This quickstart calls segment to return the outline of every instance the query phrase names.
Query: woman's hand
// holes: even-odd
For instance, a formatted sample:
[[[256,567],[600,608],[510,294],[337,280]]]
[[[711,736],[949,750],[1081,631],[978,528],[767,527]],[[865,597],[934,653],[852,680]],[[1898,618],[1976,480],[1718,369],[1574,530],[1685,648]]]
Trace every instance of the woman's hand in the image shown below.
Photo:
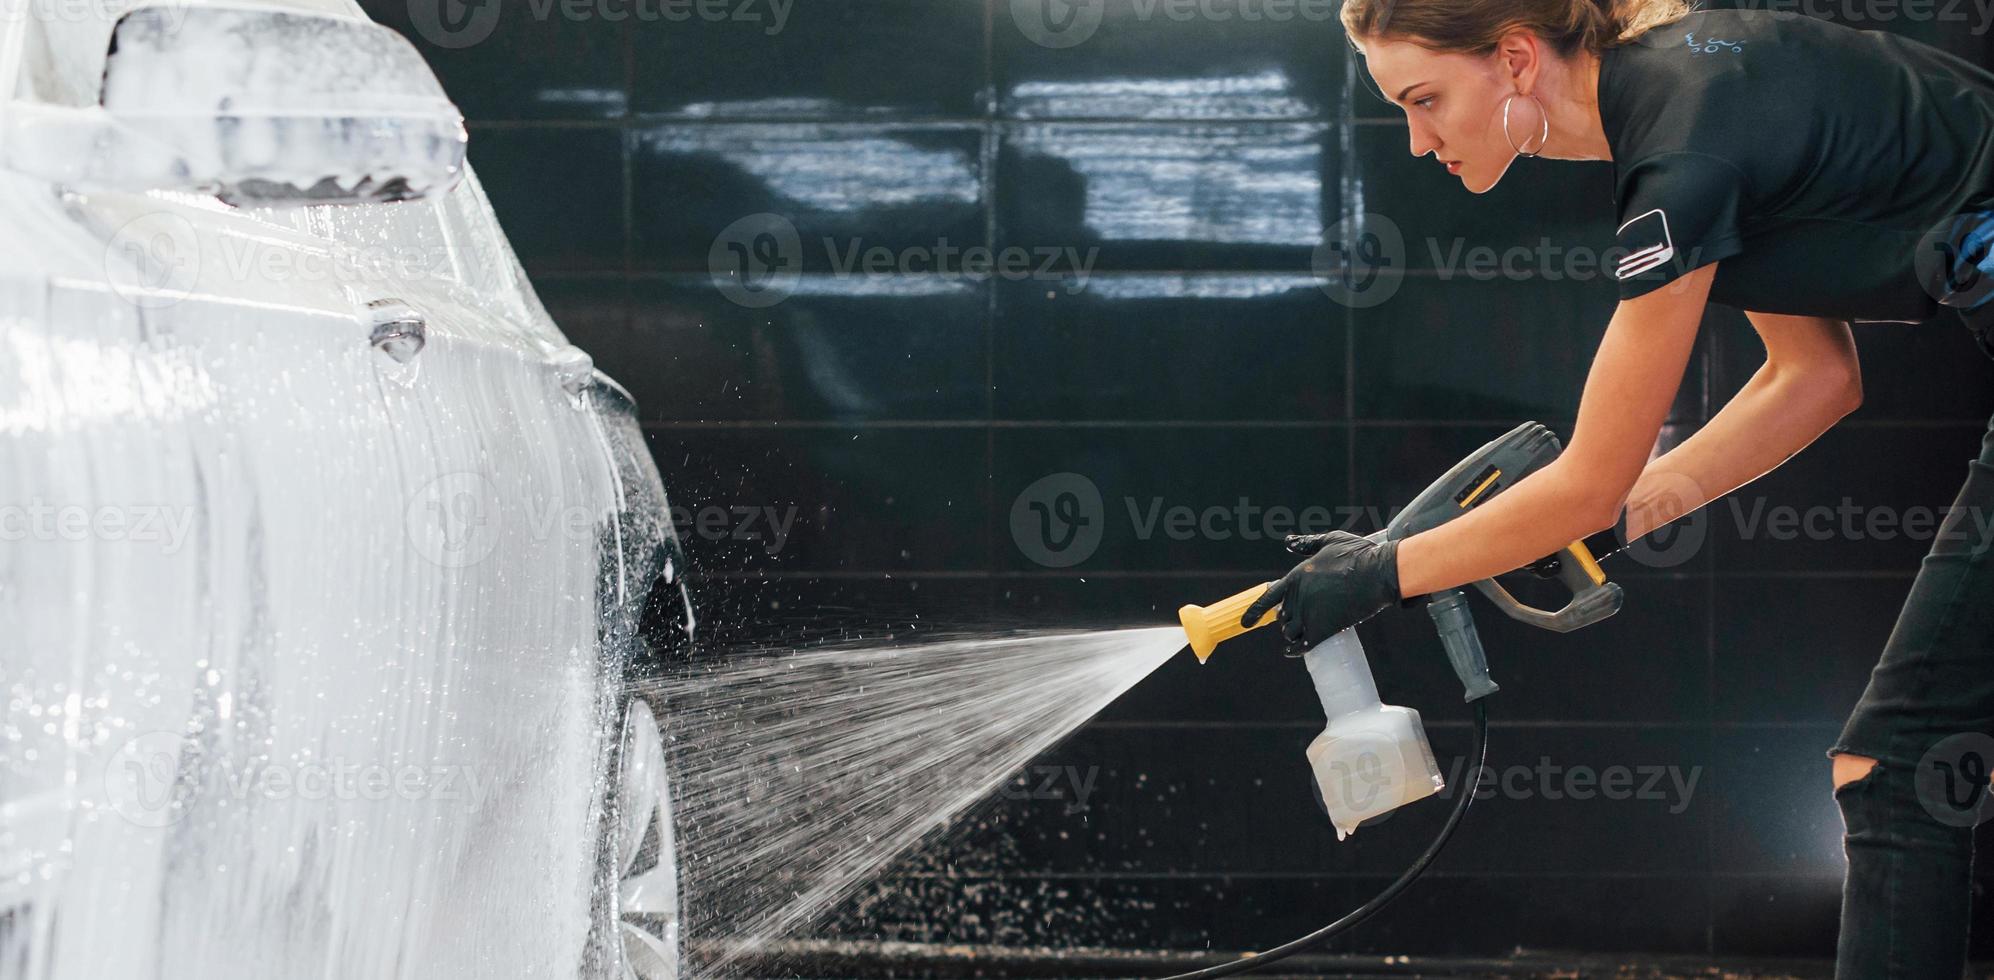
[[[1290,551],[1318,550],[1273,584],[1246,610],[1241,625],[1251,627],[1278,603],[1283,636],[1307,649],[1365,620],[1400,600],[1396,541],[1377,542],[1342,530],[1318,535],[1288,536],[1287,543]]]

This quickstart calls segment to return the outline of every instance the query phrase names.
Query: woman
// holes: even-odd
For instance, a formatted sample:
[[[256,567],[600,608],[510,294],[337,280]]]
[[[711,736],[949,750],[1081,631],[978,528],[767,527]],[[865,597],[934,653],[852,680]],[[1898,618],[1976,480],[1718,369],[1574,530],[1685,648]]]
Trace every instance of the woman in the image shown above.
[[[1676,0],[1348,0],[1342,21],[1381,95],[1406,112],[1413,155],[1431,155],[1476,194],[1495,186],[1517,156],[1614,161],[1618,212],[1613,270],[1621,298],[1591,366],[1571,440],[1559,460],[1449,524],[1396,542],[1375,543],[1344,531],[1290,541],[1297,550],[1321,549],[1285,576],[1242,619],[1253,624],[1278,602],[1286,636],[1310,646],[1396,602],[1515,570],[1584,537],[1599,557],[1773,470],[1862,402],[1860,371],[1847,320],[1923,321],[1953,306],[1991,356],[1988,240],[1994,237],[1994,75],[1927,45],[1782,12],[1689,9]],[[1994,733],[1994,559],[1980,533],[1994,504],[1994,421],[1920,572],[1868,687],[1827,756],[1847,832],[1837,977],[1960,977],[1966,953],[1972,824],[1917,791],[1912,779],[1922,762]],[[1766,364],[1706,426],[1665,456],[1648,459],[1683,376],[1707,300],[1743,309],[1767,348]],[[1978,804],[1988,769],[1978,756],[1935,760],[1976,776],[1966,787]]]

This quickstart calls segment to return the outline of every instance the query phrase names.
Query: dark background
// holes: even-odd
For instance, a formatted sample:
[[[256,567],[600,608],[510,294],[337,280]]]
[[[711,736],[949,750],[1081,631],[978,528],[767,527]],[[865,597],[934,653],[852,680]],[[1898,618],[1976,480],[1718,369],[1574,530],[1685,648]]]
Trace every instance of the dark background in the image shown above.
[[[1610,164],[1521,160],[1489,195],[1470,195],[1433,160],[1410,158],[1404,116],[1358,86],[1335,20],[1142,17],[1134,0],[1108,0],[1099,30],[1070,48],[1035,44],[1004,0],[797,0],[781,32],[765,21],[542,15],[526,0],[502,0],[490,36],[423,32],[405,0],[368,0],[375,17],[415,39],[471,122],[471,158],[516,249],[562,328],[633,392],[676,506],[796,509],[784,546],[684,525],[708,645],[999,626],[1165,625],[1181,603],[1214,601],[1292,564],[1277,543],[1225,534],[1139,536],[1122,501],[1195,508],[1357,506],[1387,515],[1466,452],[1526,419],[1569,435],[1585,374],[1616,297],[1610,279],[1435,271],[1426,245],[1608,247],[1614,222]],[[1718,954],[1832,955],[1843,860],[1825,753],[1882,647],[1930,537],[1747,540],[1732,509],[1852,505],[1889,514],[1950,503],[1994,409],[1994,369],[1955,320],[1859,326],[1867,404],[1779,470],[1710,507],[1679,565],[1621,556],[1606,566],[1629,592],[1619,616],[1572,636],[1524,630],[1474,599],[1497,681],[1490,760],[1495,766],[1668,766],[1699,775],[1687,810],[1650,800],[1493,799],[1479,804],[1425,882],[1336,949],[1420,954],[1505,953],[1518,947]],[[1308,799],[1301,750],[1323,723],[1302,670],[1261,633],[1202,671],[1180,656],[1045,760],[1101,769],[1084,815],[1047,801],[993,802],[952,850],[910,861],[826,926],[827,933],[925,941],[1188,948],[1265,946],[1352,909],[1399,872],[1439,824],[1447,805],[1424,802],[1341,845]],[[1392,610],[1362,630],[1387,701],[1421,708],[1444,771],[1467,750],[1467,714],[1424,615]],[[958,275],[838,275],[824,260],[823,237],[841,247],[1099,248],[1092,276],[974,281]],[[1359,309],[1336,302],[1312,272],[1316,247],[1339,220],[1369,211],[1402,231],[1408,266],[1389,301]],[[724,296],[708,255],[737,220],[775,213],[799,230],[804,271],[775,305],[750,309]],[[1672,447],[1714,413],[1762,361],[1763,350],[1741,313],[1712,308],[1663,443]],[[1083,560],[1050,568],[1010,521],[1021,492],[1061,472],[1100,491],[1104,537]],[[1985,32],[1893,6],[1857,25],[1917,35],[1988,65]],[[1981,877],[1975,955],[1994,952]],[[636,0],[603,0],[585,11],[637,11]]]

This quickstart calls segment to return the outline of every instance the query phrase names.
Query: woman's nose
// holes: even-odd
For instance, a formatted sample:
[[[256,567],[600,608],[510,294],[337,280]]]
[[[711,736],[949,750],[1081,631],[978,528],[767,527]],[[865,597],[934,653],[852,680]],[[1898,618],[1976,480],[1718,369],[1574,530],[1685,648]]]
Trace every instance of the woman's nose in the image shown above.
[[[1438,142],[1429,132],[1424,131],[1422,127],[1413,123],[1409,128],[1409,152],[1415,157],[1420,157],[1437,150]]]

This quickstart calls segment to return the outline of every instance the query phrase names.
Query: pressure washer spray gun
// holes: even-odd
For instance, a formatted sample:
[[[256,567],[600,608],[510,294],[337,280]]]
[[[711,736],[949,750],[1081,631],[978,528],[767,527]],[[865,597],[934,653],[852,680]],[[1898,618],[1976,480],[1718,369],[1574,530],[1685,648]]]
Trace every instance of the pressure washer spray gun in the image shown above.
[[[1354,626],[1324,641],[1302,656],[1328,719],[1327,727],[1306,750],[1318,791],[1341,841],[1367,820],[1443,790],[1444,783],[1416,709],[1382,704]],[[1428,487],[1383,530],[1370,536],[1374,540],[1396,540],[1436,527],[1468,511],[1555,459],[1562,449],[1554,433],[1539,423],[1527,422],[1480,448]],[[1565,607],[1552,613],[1523,604],[1491,578],[1473,584],[1510,617],[1549,630],[1568,632],[1610,617],[1622,607],[1621,586],[1608,582],[1584,544],[1575,541],[1560,552],[1556,575],[1573,596]],[[1499,689],[1490,678],[1480,638],[1461,589],[1428,595],[1426,604],[1468,702],[1474,703]],[[1183,605],[1179,619],[1201,664],[1207,661],[1219,643],[1249,630],[1239,620],[1271,583],[1260,585],[1209,606]],[[1278,606],[1251,628],[1275,622]]]
[[[1416,710],[1382,704],[1354,626],[1322,642],[1302,656],[1327,716],[1327,726],[1306,750],[1317,790],[1341,841],[1365,822],[1446,788]],[[1529,421],[1477,450],[1428,487],[1384,529],[1369,537],[1381,541],[1400,539],[1445,524],[1554,460],[1562,450],[1556,436],[1543,425]],[[1492,578],[1472,583],[1510,617],[1540,628],[1566,633],[1614,615],[1623,603],[1621,587],[1607,581],[1585,543],[1574,541],[1545,564],[1571,593],[1571,600],[1555,613],[1523,604]],[[1487,709],[1483,699],[1499,689],[1490,678],[1479,634],[1460,588],[1425,597],[1450,662],[1476,712],[1471,772],[1479,776],[1487,748]],[[1165,980],[1204,980],[1246,972],[1308,949],[1359,923],[1402,892],[1436,857],[1473,801],[1474,792],[1462,792],[1434,841],[1404,873],[1366,904],[1311,933],[1279,946]],[[1222,641],[1276,621],[1278,606],[1250,628],[1240,625],[1247,609],[1272,585],[1265,583],[1209,606],[1183,605],[1178,614],[1194,653],[1203,664]]]

